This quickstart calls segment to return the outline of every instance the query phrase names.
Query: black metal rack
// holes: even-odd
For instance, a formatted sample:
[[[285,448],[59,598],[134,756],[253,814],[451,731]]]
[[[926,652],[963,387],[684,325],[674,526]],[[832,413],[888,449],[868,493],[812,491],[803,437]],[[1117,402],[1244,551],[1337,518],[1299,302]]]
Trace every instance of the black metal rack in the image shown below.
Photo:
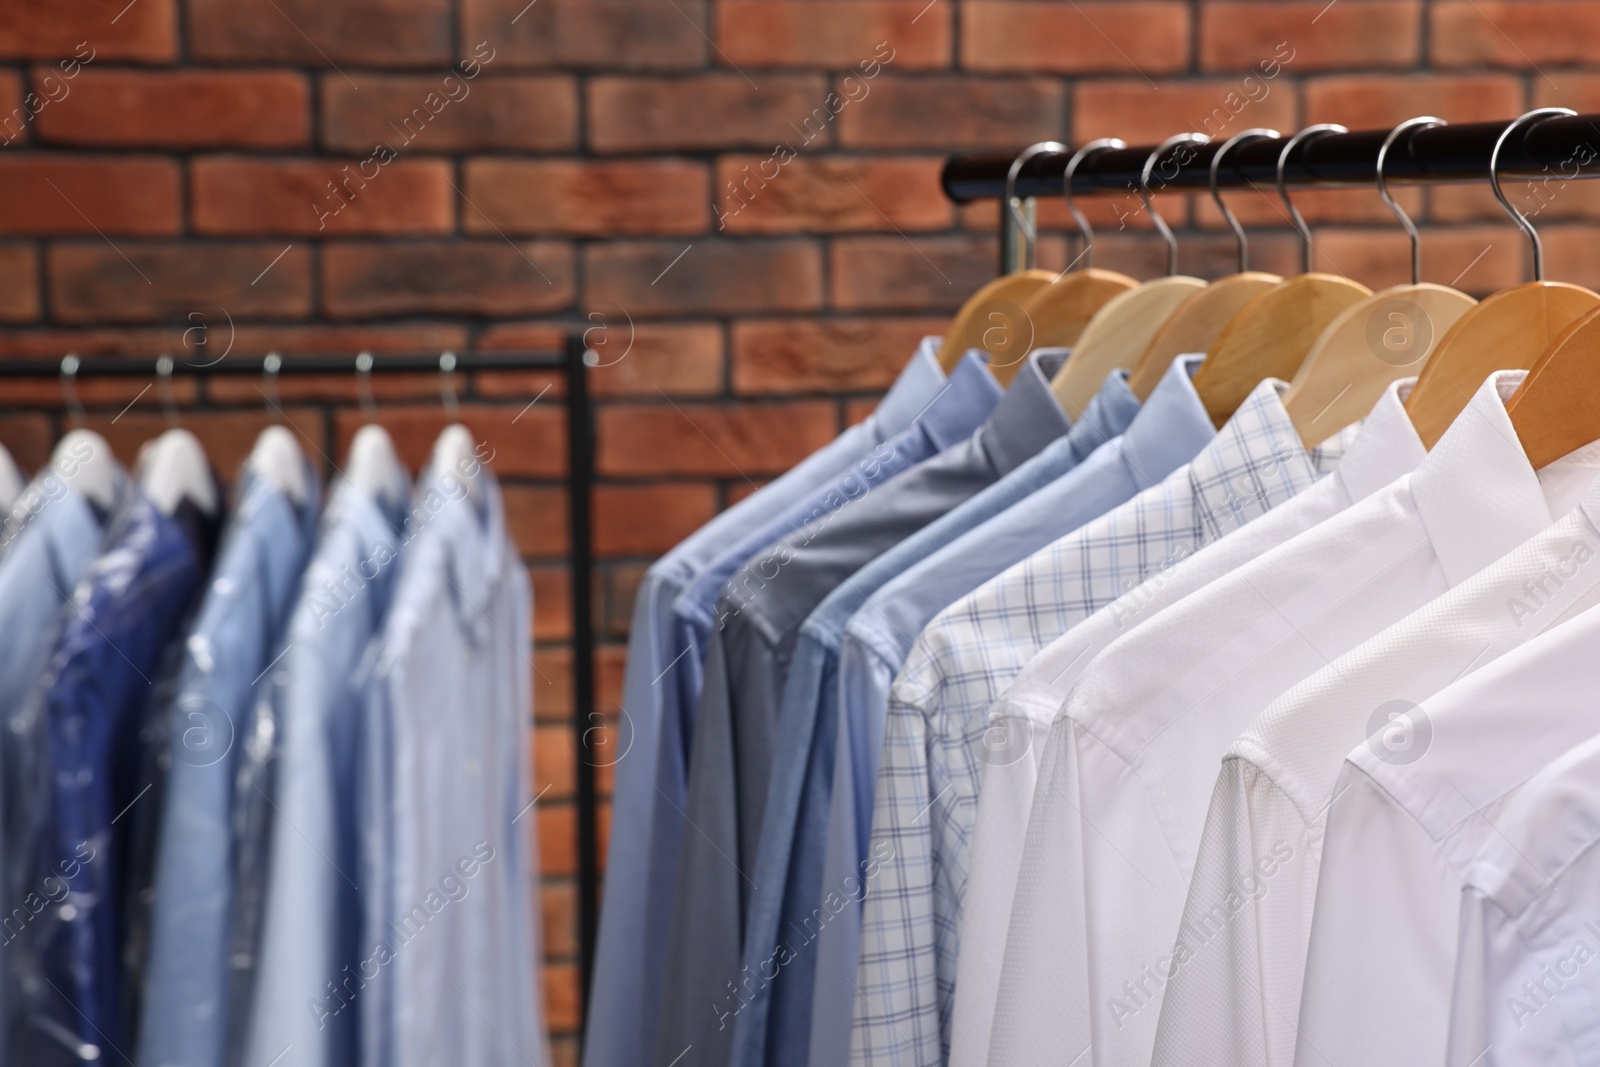
[[[1509,121],[1417,128],[1396,145],[1385,161],[1385,177],[1390,184],[1488,181],[1490,153]],[[1501,178],[1595,177],[1600,170],[1600,113],[1529,120],[1523,134],[1510,138],[1501,153],[1499,171]],[[1324,134],[1302,142],[1284,166],[1284,181],[1290,187],[1372,187],[1380,148],[1389,129]],[[1015,153],[950,156],[942,170],[941,183],[946,196],[957,202],[1002,197]],[[1074,172],[1073,191],[1076,195],[1136,192],[1142,170],[1155,145],[1106,150],[1085,158]],[[1242,142],[1230,150],[1218,171],[1218,188],[1274,187],[1278,161],[1287,137]],[[1160,165],[1159,189],[1209,190],[1209,164],[1226,137],[1208,143],[1169,149],[1167,156],[1182,160],[1182,166]],[[1016,197],[1061,196],[1068,153],[1044,152],[1027,161],[1017,174]]]
[[[58,360],[0,359],[0,378],[101,377],[283,376],[458,372],[492,373],[549,370],[564,372],[571,567],[571,614],[574,681],[572,719],[577,736],[576,767],[581,986],[586,1007],[598,920],[599,860],[596,785],[589,740],[596,723],[591,508],[595,468],[595,440],[589,394],[587,350],[581,330],[568,335],[564,352],[496,355],[382,356],[367,361],[353,356],[293,356],[276,358],[275,369],[262,361],[224,358],[210,363],[192,363],[185,360],[108,357],[77,359],[70,365]]]

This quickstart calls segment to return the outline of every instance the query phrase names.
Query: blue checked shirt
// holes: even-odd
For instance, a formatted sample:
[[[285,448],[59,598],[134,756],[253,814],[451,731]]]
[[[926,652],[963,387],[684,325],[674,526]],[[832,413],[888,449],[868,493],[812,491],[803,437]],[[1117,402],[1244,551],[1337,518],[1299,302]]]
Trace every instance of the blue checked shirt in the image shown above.
[[[988,486],[1067,433],[1071,423],[1049,390],[1049,372],[1060,362],[1058,353],[1031,357],[997,404],[991,406],[977,431],[865,495],[821,524],[791,535],[746,564],[724,590],[717,607],[722,618],[707,655],[706,682],[695,721],[693,772],[684,818],[697,831],[685,837],[674,901],[657,1057],[665,1064],[691,1046],[699,1064],[724,1064],[730,1054],[733,1018],[744,980],[740,974],[743,923],[748,907],[746,872],[752,870],[774,754],[775,730],[784,677],[803,621],[831,591],[863,565]],[[946,428],[933,436],[947,439],[956,419],[971,427],[964,414],[952,409]],[[968,398],[960,407],[977,408],[978,400]]]
[[[1286,384],[1271,378],[1257,387],[1207,448],[1163,482],[1004,572],[940,613],[919,636],[892,688],[875,796],[869,853],[882,861],[865,900],[851,1044],[852,1065],[945,1062],[948,1057],[960,922],[981,761],[1015,758],[1003,738],[988,738],[986,711],[1037,650],[1183,552],[1222,536],[1290,498],[1336,464],[1354,427],[1307,453],[1279,398]]]
[[[763,889],[754,890],[745,932],[745,961],[756,970],[781,939],[796,957],[777,972],[771,984],[757,988],[736,1017],[733,1064],[751,1067],[804,1064],[809,1033],[812,977],[816,958],[811,941],[817,934],[822,837],[832,765],[835,656],[843,624],[872,591],[956,538],[1037,491],[1050,490],[1100,446],[1120,434],[1140,408],[1126,384],[1126,373],[1113,374],[1068,432],[1005,477],[872,561],[833,591],[802,626],[779,711],[778,752],[811,752],[811,760],[777,761],[767,795],[754,879]],[[926,592],[938,598],[937,581]],[[938,607],[966,589],[954,590]]]
[[[590,757],[614,765],[613,819],[606,868],[608,876],[599,929],[584,1048],[584,1067],[629,1067],[646,1062],[654,1045],[672,887],[682,833],[689,739],[675,674],[686,652],[674,648],[672,604],[704,567],[725,549],[828,482],[876,446],[904,431],[947,384],[937,359],[939,337],[926,338],[872,414],[776,480],[720,514],[649,568],[637,591],[631,624],[620,729],[614,735],[595,734],[612,745]]]

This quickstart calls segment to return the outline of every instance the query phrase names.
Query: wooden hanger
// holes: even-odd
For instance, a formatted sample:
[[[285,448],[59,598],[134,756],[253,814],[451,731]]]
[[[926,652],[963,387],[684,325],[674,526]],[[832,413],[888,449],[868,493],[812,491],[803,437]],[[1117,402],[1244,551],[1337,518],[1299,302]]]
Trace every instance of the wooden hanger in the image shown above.
[[[937,357],[941,368],[949,375],[969,348],[978,348],[990,353],[1022,345],[1031,348],[1032,329],[1021,316],[1022,308],[1039,290],[1057,279],[1052,273],[1034,268],[1037,231],[1031,221],[1025,217],[1015,196],[1016,179],[1023,165],[1034,156],[1047,152],[1067,152],[1066,145],[1048,140],[1026,148],[1013,162],[1007,176],[1003,210],[1009,211],[1022,238],[1020,267],[984,285],[961,306],[946,330]],[[1025,354],[1025,350],[1009,367],[1002,384],[1011,379]],[[991,368],[999,379],[1001,368],[992,360]]]
[[[1528,120],[1558,114],[1576,114],[1567,108],[1540,108],[1513,120],[1498,138],[1490,157],[1490,183],[1497,199],[1531,241],[1535,281],[1507,289],[1486,298],[1460,318],[1439,343],[1406,403],[1407,411],[1425,446],[1431,448],[1489,375],[1496,370],[1541,367],[1538,377],[1549,383],[1562,383],[1576,377],[1563,366],[1552,366],[1546,356],[1562,351],[1561,365],[1583,353],[1583,341],[1568,329],[1600,306],[1600,295],[1578,285],[1544,282],[1542,243],[1533,225],[1504,197],[1496,170],[1504,142]],[[1559,419],[1567,401],[1546,395],[1552,385],[1539,386],[1540,400],[1530,402],[1529,377],[1512,400],[1523,414],[1511,416],[1520,436],[1526,431],[1545,451],[1581,433],[1579,425],[1567,421],[1565,430],[1555,427],[1533,429],[1542,409]]]
[[[1411,243],[1412,284],[1391,287],[1358,301],[1339,314],[1313,344],[1282,399],[1305,447],[1310,448],[1366,416],[1389,384],[1420,369],[1446,331],[1477,303],[1470,297],[1450,287],[1421,282],[1420,238],[1416,226],[1389,193],[1384,170],[1389,151],[1402,135],[1417,129],[1445,125],[1442,119],[1427,116],[1406,120],[1392,129],[1379,149],[1375,181],[1380,196],[1408,233]]]
[[[1237,273],[1213,281],[1197,292],[1191,291],[1166,317],[1156,322],[1133,367],[1129,388],[1142,400],[1147,398],[1178,355],[1210,350],[1226,326],[1249,301],[1283,280],[1278,275],[1248,270],[1248,235],[1221,195],[1218,180],[1219,163],[1236,144],[1249,140],[1278,137],[1278,131],[1255,127],[1235,135],[1221,145],[1213,155],[1210,166],[1211,195],[1236,238],[1238,265]]]
[[[1346,132],[1342,126],[1319,124],[1301,130],[1286,142],[1277,163],[1277,188],[1302,239],[1305,273],[1262,292],[1239,310],[1207,352],[1207,357],[1192,382],[1215,425],[1220,427],[1259,383],[1268,377],[1293,378],[1316,339],[1341,311],[1372,293],[1367,287],[1343,277],[1311,271],[1312,245],[1310,229],[1288,195],[1284,175],[1285,162],[1296,147],[1310,137],[1330,132]]]
[[[1099,308],[1073,343],[1073,353],[1052,378],[1051,389],[1064,410],[1075,417],[1082,412],[1112,371],[1133,366],[1158,328],[1179,303],[1206,285],[1199,279],[1176,274],[1169,254],[1169,274],[1114,295]],[[1118,139],[1100,139],[1081,147],[1068,163],[1064,178],[1064,198],[1084,237],[1083,267],[1091,270],[1093,229],[1073,199],[1071,185],[1078,164],[1089,155],[1108,148],[1126,147]]]

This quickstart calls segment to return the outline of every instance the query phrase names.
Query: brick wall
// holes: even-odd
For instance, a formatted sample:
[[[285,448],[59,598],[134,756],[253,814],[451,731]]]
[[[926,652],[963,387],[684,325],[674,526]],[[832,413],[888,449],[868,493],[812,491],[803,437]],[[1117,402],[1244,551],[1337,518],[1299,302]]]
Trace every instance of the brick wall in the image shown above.
[[[1137,144],[1193,127],[1214,134],[1327,121],[1372,128],[1425,112],[1457,121],[1506,118],[1537,104],[1600,111],[1600,67],[1589,67],[1600,2],[1470,0],[382,0],[57,0],[0,9],[0,354],[58,358],[63,352],[253,358],[264,352],[382,353],[551,348],[565,323],[602,326],[598,548],[603,564],[603,702],[616,709],[630,593],[647,560],[861,415],[912,346],[995,269],[995,205],[950,206],[935,183],[946,152],[1115,135]],[[561,413],[550,401],[525,407],[551,381],[535,375],[460,382],[468,423],[496,448],[515,534],[537,577],[536,684],[549,1008],[560,1057],[570,1063],[577,1020],[572,734],[568,726]],[[1481,293],[1525,278],[1527,252],[1484,188],[1446,188],[1401,197],[1426,222],[1426,277]],[[1405,239],[1372,192],[1304,194],[1299,201],[1318,227],[1323,264],[1377,287],[1405,280]],[[1600,247],[1587,223],[1600,208],[1600,182],[1542,188],[1549,276],[1600,286]],[[231,471],[267,418],[256,382],[238,379],[177,393],[220,468]],[[283,382],[286,415],[324,455],[338,457],[359,421],[350,382]],[[126,458],[163,424],[147,382],[84,382],[80,390],[98,427]],[[54,383],[0,385],[0,439],[31,469],[62,426]],[[378,380],[380,415],[415,462],[443,421],[435,379]],[[1163,196],[1162,210],[1181,232],[1183,269],[1212,276],[1232,269],[1232,243],[1210,202]],[[1149,277],[1163,256],[1145,221],[1102,203],[1098,264]],[[1255,266],[1291,272],[1297,248],[1272,201],[1240,193],[1238,212],[1257,227]],[[1042,266],[1066,261],[1065,210],[1042,204]]]

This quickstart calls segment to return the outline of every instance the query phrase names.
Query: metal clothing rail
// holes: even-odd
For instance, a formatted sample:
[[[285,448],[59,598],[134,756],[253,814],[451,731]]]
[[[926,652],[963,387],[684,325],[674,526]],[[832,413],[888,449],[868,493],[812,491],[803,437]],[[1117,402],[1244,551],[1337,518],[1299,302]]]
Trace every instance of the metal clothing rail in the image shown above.
[[[1512,123],[1508,121],[1417,128],[1396,145],[1385,160],[1385,179],[1391,184],[1487,182],[1491,152],[1497,139]],[[1509,139],[1500,156],[1499,171],[1502,178],[1592,178],[1600,175],[1600,115],[1550,116],[1527,124],[1524,132]],[[1371,187],[1375,179],[1378,153],[1390,129],[1325,134],[1302,142],[1284,166],[1284,182],[1291,187]],[[961,203],[1002,196],[1015,153],[958,155],[948,158],[940,178],[948,198]],[[1136,192],[1142,170],[1155,145],[1106,150],[1084,158],[1074,172],[1074,195]],[[1274,187],[1278,159],[1288,140],[1287,136],[1242,142],[1231,149],[1217,172],[1218,188]],[[1153,189],[1209,190],[1209,164],[1226,137],[1218,137],[1209,143],[1171,149],[1156,168]],[[1061,196],[1068,153],[1044,152],[1027,161],[1019,171],[1015,191],[1017,197]],[[1172,158],[1182,158],[1182,167],[1173,167]]]
[[[553,369],[564,373],[568,455],[569,530],[571,545],[571,612],[574,685],[572,720],[577,737],[576,766],[581,989],[586,1009],[598,919],[599,861],[595,762],[591,759],[590,739],[596,727],[591,510],[595,468],[595,441],[589,393],[587,351],[582,332],[574,330],[567,338],[563,352],[501,355],[383,356],[373,359],[345,356],[273,356],[261,361],[224,358],[205,365],[170,359],[99,357],[72,360],[0,359],[0,381],[10,378],[167,377],[341,375],[439,372],[513,372]]]

